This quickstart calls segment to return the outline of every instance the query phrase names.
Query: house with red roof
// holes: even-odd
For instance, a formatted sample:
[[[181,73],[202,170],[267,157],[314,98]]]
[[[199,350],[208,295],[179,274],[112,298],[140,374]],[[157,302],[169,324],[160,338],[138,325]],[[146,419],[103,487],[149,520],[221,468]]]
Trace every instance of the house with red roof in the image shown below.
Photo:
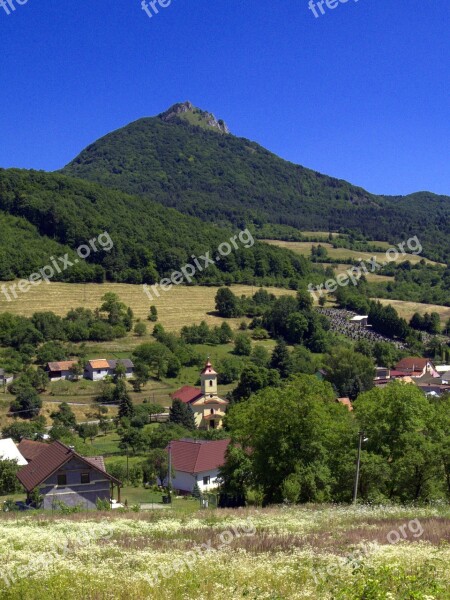
[[[201,492],[206,492],[218,487],[219,483],[218,479],[220,467],[224,466],[226,452],[230,443],[230,439],[210,441],[204,440],[182,439],[184,440],[172,441],[166,449],[171,455],[171,460],[174,472],[174,476],[172,480],[173,488],[177,491],[183,493],[192,493],[197,483]]]
[[[191,406],[195,416],[196,426],[201,429],[220,429],[223,425],[223,419],[225,415],[225,411],[229,401],[218,396],[218,385],[217,381],[218,375],[208,358],[200,377],[201,381],[201,387],[184,386],[171,394],[172,400],[178,399]]]
[[[17,478],[26,490],[29,502],[34,491],[38,491],[43,499],[42,508],[47,509],[57,508],[62,503],[67,506],[81,506],[86,509],[96,509],[97,500],[111,500],[116,485],[118,490],[118,499],[120,503],[120,489],[123,483],[107,473],[104,462],[103,457],[83,457],[66,445],[58,441],[48,444],[28,441],[20,442],[19,448],[24,455],[28,456],[29,464],[18,471]]]
[[[401,360],[396,364],[395,369],[391,371],[391,377],[398,378],[407,376],[415,378],[419,378],[427,374],[432,376],[438,378],[439,374],[434,365],[429,359],[416,357],[409,357]]]

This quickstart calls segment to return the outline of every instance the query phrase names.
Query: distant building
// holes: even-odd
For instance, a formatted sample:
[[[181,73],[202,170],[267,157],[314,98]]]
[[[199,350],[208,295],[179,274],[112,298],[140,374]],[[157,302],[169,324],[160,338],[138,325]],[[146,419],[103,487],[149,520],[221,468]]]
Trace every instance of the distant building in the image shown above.
[[[11,460],[16,461],[19,466],[24,466],[28,464],[28,463],[24,456],[23,456],[13,440],[9,438],[5,439],[0,439],[0,461]]]
[[[429,359],[416,357],[408,357],[399,361],[395,367],[395,370],[391,371],[391,377],[400,377],[409,376],[415,378],[419,378],[427,374],[431,375],[434,377],[438,378],[439,374],[433,364]]]
[[[218,386],[217,382],[218,374],[214,369],[209,358],[201,375],[201,388],[189,386],[185,386],[176,391],[171,395],[172,400],[178,399],[192,407],[195,416],[196,426],[201,429],[217,429],[222,427],[228,400],[223,399],[218,396]]]
[[[125,377],[130,378],[133,376],[134,366],[133,362],[129,359],[120,359],[118,360],[108,360],[109,368],[109,376],[113,376],[116,368],[118,364],[123,365],[125,369]]]
[[[89,360],[85,369],[85,377],[94,381],[100,381],[105,379],[110,373],[110,365],[108,360],[104,359]]]
[[[383,367],[376,367],[376,371],[375,380],[386,380],[390,378],[390,369]]]
[[[57,508],[59,502],[71,507],[80,505],[87,509],[95,509],[98,500],[105,500],[110,501],[113,496],[114,485],[118,490],[118,499],[120,503],[120,494],[121,482],[106,472],[103,457],[94,457],[84,458],[72,449],[58,441],[51,444],[44,444],[39,447],[35,446],[36,453],[31,463],[24,467],[18,472],[17,477],[26,490],[29,500],[31,495],[36,489],[43,498],[43,509]]]
[[[368,327],[368,315],[364,315],[362,316],[356,315],[350,319],[350,323],[351,322],[361,327]]]
[[[51,362],[47,364],[46,370],[48,373],[51,381],[68,380],[72,380],[76,378],[72,372],[71,373],[71,369],[74,365],[78,364],[77,361],[62,361],[58,362]]]
[[[185,439],[187,440],[171,441],[170,446],[171,458],[174,471],[174,476],[172,480],[173,488],[180,492],[191,493],[197,483],[201,492],[206,492],[218,487],[219,483],[218,478],[220,467],[224,466],[226,452],[231,440],[219,440],[215,441],[197,440]]]

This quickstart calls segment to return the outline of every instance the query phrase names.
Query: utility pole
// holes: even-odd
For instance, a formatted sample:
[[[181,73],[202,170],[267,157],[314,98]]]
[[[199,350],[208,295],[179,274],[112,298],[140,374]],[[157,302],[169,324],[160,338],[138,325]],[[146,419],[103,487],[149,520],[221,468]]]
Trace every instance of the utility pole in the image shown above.
[[[356,504],[357,502],[358,489],[359,485],[360,467],[361,457],[362,443],[364,439],[364,432],[360,430],[359,435],[358,449],[357,460],[356,471],[355,478],[353,494],[353,504]]]

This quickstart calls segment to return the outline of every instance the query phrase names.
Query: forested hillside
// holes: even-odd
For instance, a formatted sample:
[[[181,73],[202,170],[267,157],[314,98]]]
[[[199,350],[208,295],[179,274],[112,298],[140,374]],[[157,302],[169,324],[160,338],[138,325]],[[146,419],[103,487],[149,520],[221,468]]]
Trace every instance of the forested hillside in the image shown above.
[[[214,257],[219,246],[239,231],[219,228],[142,198],[135,197],[88,182],[56,174],[12,169],[0,171],[0,280],[28,276],[35,270],[48,264],[51,256],[75,255],[76,248],[106,231],[111,236],[114,246],[110,251],[91,252],[86,264],[83,260],[54,278],[69,281],[115,281],[133,283],[151,283],[192,261],[192,255],[199,257],[209,250]],[[259,242],[249,247],[238,242],[238,247],[216,264],[196,274],[196,283],[230,283],[248,280],[283,285],[307,275],[312,267],[307,260],[284,250],[271,247]]]
[[[283,160],[254,142],[225,133],[196,120],[201,112],[187,103],[172,108],[186,107],[182,113],[170,109],[158,117],[141,119],[107,135],[89,146],[63,170],[66,174],[98,182],[104,185],[151,199],[207,221],[240,226],[253,223],[257,226],[264,224],[283,225],[305,230],[357,230],[373,239],[399,242],[413,235],[419,235],[428,258],[447,262],[450,255],[450,198],[423,192],[404,197],[390,197],[376,196],[347,182],[333,178]],[[274,234],[280,235],[280,231],[274,227]],[[268,236],[267,226],[264,235]]]

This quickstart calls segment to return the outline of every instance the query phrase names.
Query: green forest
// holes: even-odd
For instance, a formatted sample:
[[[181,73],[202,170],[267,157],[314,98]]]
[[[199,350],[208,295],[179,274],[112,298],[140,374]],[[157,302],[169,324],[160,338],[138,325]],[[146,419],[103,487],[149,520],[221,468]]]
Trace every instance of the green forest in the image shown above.
[[[80,261],[69,269],[55,276],[54,280],[74,282],[101,282],[105,280],[137,284],[155,282],[193,260],[192,255],[199,257],[207,252],[214,256],[222,243],[227,242],[237,230],[219,228],[142,198],[128,195],[88,182],[57,174],[12,169],[0,171],[0,224],[2,231],[0,242],[0,280],[10,280],[16,277],[26,277],[48,263],[50,257],[67,255],[74,258],[76,248],[107,231],[115,246],[109,251],[92,252],[86,262]],[[307,260],[288,251],[257,242],[250,248],[240,244],[231,253],[202,272],[196,272],[196,283],[209,284],[257,281],[265,285],[296,286],[296,281],[309,275],[314,268]]]
[[[395,243],[416,235],[420,238],[427,257],[447,263],[450,253],[450,202],[448,197],[422,192],[402,197],[376,196],[345,181],[330,177],[283,160],[254,142],[208,128],[192,125],[187,117],[174,117],[168,122],[159,117],[141,119],[107,135],[89,146],[62,170],[66,174],[94,181],[106,186],[144,197],[209,222],[238,227],[254,225],[268,235],[291,239],[292,229],[337,231],[343,229],[354,229],[373,239]]]

